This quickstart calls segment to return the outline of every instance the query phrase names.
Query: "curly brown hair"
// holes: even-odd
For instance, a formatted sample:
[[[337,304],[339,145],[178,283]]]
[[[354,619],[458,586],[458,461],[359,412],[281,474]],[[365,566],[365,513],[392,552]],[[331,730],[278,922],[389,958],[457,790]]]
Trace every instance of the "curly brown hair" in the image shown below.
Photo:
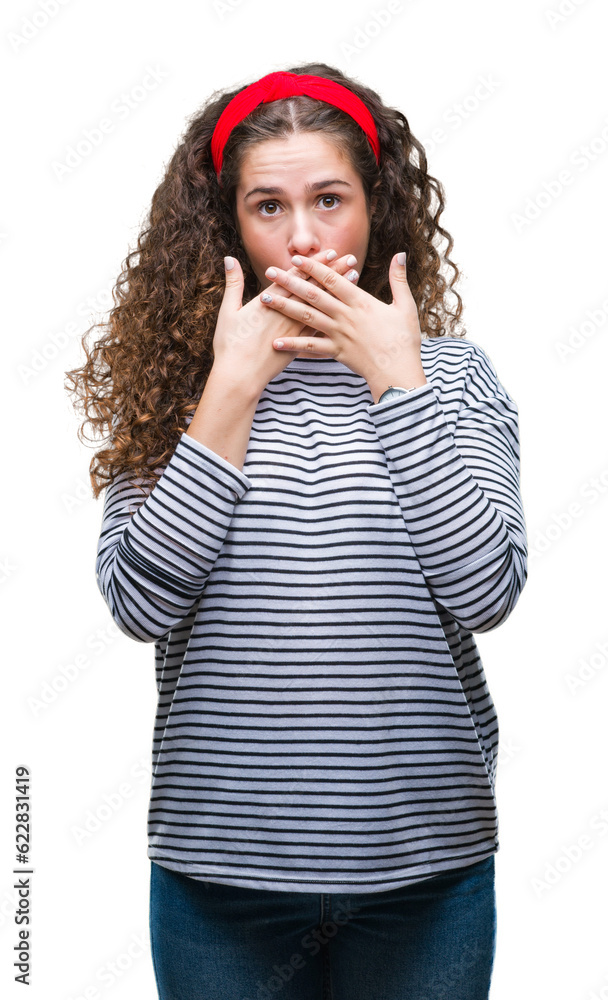
[[[84,443],[86,425],[109,435],[108,445],[94,454],[89,468],[94,497],[120,474],[129,472],[147,486],[156,481],[186,428],[185,417],[196,409],[214,359],[213,336],[225,285],[224,256],[236,256],[244,270],[244,304],[261,291],[235,226],[235,195],[244,154],[253,143],[303,132],[320,132],[345,153],[361,176],[368,208],[373,195],[375,205],[367,254],[358,285],[385,303],[393,301],[387,270],[396,251],[406,248],[408,282],[417,307],[423,337],[467,336],[460,323],[462,299],[454,287],[460,272],[449,256],[454,241],[439,221],[446,204],[442,183],[428,174],[426,154],[401,111],[385,106],[378,94],[328,65],[313,63],[285,70],[292,73],[318,75],[346,86],[364,101],[376,122],[381,152],[380,168],[364,131],[349,115],[332,105],[302,95],[260,105],[233,129],[225,146],[221,177],[216,178],[210,148],[214,128],[224,108],[243,87],[227,92],[216,92],[193,114],[157,188],[135,250],[128,253],[113,290],[114,305],[106,322],[92,324],[81,339],[87,360],[81,367],[67,372],[66,390],[75,395],[74,409],[86,415],[77,435]],[[100,325],[105,334],[89,348],[86,338]],[[442,272],[445,264],[453,272],[449,282]],[[436,244],[448,240],[443,255]],[[450,295],[454,298],[452,311],[447,301]]]

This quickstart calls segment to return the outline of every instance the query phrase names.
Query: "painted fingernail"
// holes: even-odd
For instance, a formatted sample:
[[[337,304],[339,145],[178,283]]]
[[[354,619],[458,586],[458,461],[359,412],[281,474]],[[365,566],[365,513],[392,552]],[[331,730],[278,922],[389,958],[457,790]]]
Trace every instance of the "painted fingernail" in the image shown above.
[[[348,281],[354,282],[358,277],[358,273],[356,270],[352,270],[346,274],[346,277]]]
[[[326,260],[330,261],[335,259],[338,256],[336,251],[332,249],[332,250],[327,251],[326,256]]]
[[[405,252],[399,252],[397,255],[397,260],[398,264],[403,265],[405,265],[406,260],[406,256]]]
[[[292,265],[296,266],[300,266],[302,263],[302,258],[298,255],[296,255],[291,258]]]
[[[261,301],[268,303],[272,301],[272,297],[269,293],[265,292],[261,294]]]
[[[357,262],[357,258],[353,255],[351,254],[346,258],[346,262],[348,266],[353,267]]]
[[[284,345],[284,341],[280,340],[274,341],[275,347],[282,348]]]
[[[278,273],[276,268],[272,267],[268,267],[265,273],[266,276],[272,278],[272,279],[276,278],[277,274]]]
[[[229,271],[233,269],[235,265],[234,260],[231,256],[227,256],[225,257],[224,258],[225,268],[228,272]]]

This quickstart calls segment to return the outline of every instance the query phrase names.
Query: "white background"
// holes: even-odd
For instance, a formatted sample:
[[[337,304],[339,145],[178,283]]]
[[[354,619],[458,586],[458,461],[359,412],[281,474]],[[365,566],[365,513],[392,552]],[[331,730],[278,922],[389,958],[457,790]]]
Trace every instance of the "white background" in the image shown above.
[[[501,839],[497,858],[498,941],[491,996],[580,1000],[608,996],[607,918],[608,794],[605,747],[608,646],[605,581],[608,456],[606,449],[608,97],[605,44],[608,16],[602,1],[392,0],[390,23],[382,27],[372,14],[389,8],[388,0],[337,2],[150,2],[142,0],[30,0],[4,5],[2,16],[3,170],[1,232],[4,472],[1,561],[3,673],[0,875],[0,983],[5,996],[24,996],[25,988],[14,982],[14,770],[24,763],[32,772],[32,975],[27,997],[48,1000],[156,998],[147,927],[149,871],[145,834],[154,707],[153,648],[117,633],[95,582],[94,563],[103,500],[93,501],[87,471],[94,449],[77,441],[79,420],[63,387],[64,372],[83,363],[79,337],[111,304],[110,291],[188,119],[214,90],[243,85],[275,69],[317,59],[342,68],[402,111],[429,154],[429,171],[444,184],[448,202],[441,222],[454,237],[468,337],[486,350],[520,411],[523,495],[530,542],[530,576],[519,604],[503,627],[477,638],[500,721],[501,749],[497,788]],[[71,148],[109,115],[115,127],[76,167],[59,175]],[[125,115],[111,108],[132,92],[134,107]],[[84,827],[98,809],[105,818],[92,833]],[[162,78],[152,89],[149,67]]]

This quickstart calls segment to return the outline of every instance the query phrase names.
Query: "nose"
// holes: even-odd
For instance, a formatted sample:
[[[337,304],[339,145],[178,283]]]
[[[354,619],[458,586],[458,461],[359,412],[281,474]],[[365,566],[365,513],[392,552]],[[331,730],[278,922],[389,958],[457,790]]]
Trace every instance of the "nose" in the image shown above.
[[[315,225],[315,221],[308,212],[302,211],[293,213],[290,235],[288,242],[288,251],[290,255],[299,254],[305,256],[309,256],[319,251],[321,247],[320,238]]]

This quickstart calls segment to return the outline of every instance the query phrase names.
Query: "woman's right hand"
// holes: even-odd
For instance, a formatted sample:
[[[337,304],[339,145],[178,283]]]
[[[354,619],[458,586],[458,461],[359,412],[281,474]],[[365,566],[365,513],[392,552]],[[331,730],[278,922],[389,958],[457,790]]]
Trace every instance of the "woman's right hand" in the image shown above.
[[[248,388],[261,393],[267,384],[293,360],[299,352],[278,351],[273,348],[273,341],[282,336],[298,336],[304,330],[309,330],[305,325],[276,311],[265,308],[260,301],[261,292],[243,306],[244,276],[239,262],[233,257],[234,267],[226,272],[226,285],[218,316],[213,343],[214,358],[213,369],[215,373],[221,373],[233,382],[242,381]],[[329,252],[325,250],[313,255],[313,259],[321,261],[343,275],[353,268],[346,263],[349,253],[328,263],[325,255]],[[284,288],[273,283],[268,286],[268,292],[279,291],[283,297],[292,297]],[[288,272],[313,281],[293,265]]]

